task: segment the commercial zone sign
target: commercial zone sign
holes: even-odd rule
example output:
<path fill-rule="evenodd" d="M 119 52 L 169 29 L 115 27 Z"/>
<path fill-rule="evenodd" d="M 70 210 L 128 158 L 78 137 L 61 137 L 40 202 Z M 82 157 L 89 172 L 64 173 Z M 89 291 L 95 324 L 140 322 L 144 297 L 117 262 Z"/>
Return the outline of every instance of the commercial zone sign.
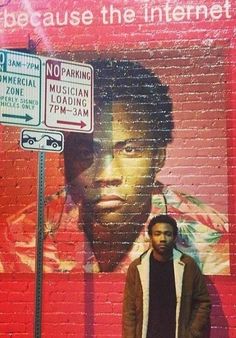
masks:
<path fill-rule="evenodd" d="M 38 56 L 5 50 L 0 50 L 0 123 L 9 125 L 38 127 L 42 129 L 55 129 L 89 133 L 93 131 L 94 118 L 93 115 L 93 69 L 90 65 L 62 60 Z"/>
<path fill-rule="evenodd" d="M 7 124 L 19 125 L 38 126 L 40 125 L 41 117 L 41 63 L 42 65 L 40 58 L 26 54 L 22 54 L 14 52 L 0 50 L 0 122 Z"/>

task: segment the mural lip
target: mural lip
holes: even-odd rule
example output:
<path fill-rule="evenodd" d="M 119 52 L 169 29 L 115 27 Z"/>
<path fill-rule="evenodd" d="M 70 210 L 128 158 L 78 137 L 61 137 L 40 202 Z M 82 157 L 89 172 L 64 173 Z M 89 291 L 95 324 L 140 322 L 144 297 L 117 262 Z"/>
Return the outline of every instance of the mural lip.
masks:
<path fill-rule="evenodd" d="M 115 209 L 123 206 L 125 200 L 120 195 L 116 195 L 112 194 L 113 195 L 102 195 L 96 202 L 96 209 L 107 209 L 107 208 L 111 209 Z"/>

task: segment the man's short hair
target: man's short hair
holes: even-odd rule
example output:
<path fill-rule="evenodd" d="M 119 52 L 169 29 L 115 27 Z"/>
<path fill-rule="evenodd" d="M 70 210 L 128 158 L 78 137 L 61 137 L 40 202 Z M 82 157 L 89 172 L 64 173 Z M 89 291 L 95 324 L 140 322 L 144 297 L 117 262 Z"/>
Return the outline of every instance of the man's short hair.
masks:
<path fill-rule="evenodd" d="M 166 223 L 172 226 L 173 230 L 173 234 L 176 239 L 178 233 L 178 229 L 176 220 L 172 217 L 168 215 L 160 215 L 153 217 L 150 221 L 148 225 L 148 233 L 150 237 L 152 234 L 152 229 L 155 224 L 160 223 Z"/>
<path fill-rule="evenodd" d="M 115 101 L 121 101 L 138 106 L 139 120 L 145 122 L 147 126 L 147 130 L 153 132 L 153 139 L 161 146 L 165 146 L 172 141 L 173 120 L 172 117 L 172 101 L 168 94 L 168 88 L 166 85 L 162 84 L 158 77 L 151 71 L 145 68 L 139 63 L 126 60 L 104 59 L 99 59 L 88 62 L 94 67 L 94 95 L 96 105 L 101 107 L 107 104 L 110 104 Z"/>

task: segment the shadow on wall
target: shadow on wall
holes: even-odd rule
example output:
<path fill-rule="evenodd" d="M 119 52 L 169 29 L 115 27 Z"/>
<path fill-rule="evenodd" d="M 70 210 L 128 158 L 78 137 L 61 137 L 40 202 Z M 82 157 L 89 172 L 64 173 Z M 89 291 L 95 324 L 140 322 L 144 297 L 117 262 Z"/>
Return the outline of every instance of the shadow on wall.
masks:
<path fill-rule="evenodd" d="M 228 326 L 228 322 L 223 311 L 220 296 L 219 298 L 219 293 L 210 277 L 209 276 L 205 276 L 212 303 L 211 320 L 211 333 L 210 338 L 230 338 L 229 335 Z"/>
<path fill-rule="evenodd" d="M 221 300 L 219 296 L 219 293 L 213 282 L 209 276 L 205 276 L 209 291 L 212 303 L 211 322 L 211 333 L 201 338 L 230 338 L 229 333 L 228 322 L 223 310 Z M 94 274 L 85 274 L 85 291 L 84 295 L 85 309 L 85 318 L 84 325 L 85 323 L 84 331 L 85 337 L 95 338 L 96 334 L 94 328 L 96 320 L 96 311 L 95 306 L 96 298 L 95 294 L 96 284 L 98 282 L 96 278 L 94 280 Z M 106 331 L 104 331 L 104 337 L 109 337 L 106 335 Z M 118 327 L 121 323 L 116 323 Z M 119 329 L 117 333 L 119 337 Z M 106 281 L 110 280 L 105 278 Z M 99 277 L 99 283 L 101 282 Z M 107 323 L 109 328 L 109 323 Z"/>

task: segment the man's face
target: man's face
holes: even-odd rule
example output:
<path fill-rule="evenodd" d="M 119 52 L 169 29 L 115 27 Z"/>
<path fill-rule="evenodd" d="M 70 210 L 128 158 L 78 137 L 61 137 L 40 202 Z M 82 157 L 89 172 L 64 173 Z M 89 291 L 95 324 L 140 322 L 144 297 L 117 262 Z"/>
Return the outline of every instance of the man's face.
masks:
<path fill-rule="evenodd" d="M 154 255 L 155 255 L 155 251 L 158 255 L 163 256 L 170 256 L 174 247 L 176 239 L 173 232 L 173 228 L 170 224 L 166 223 L 156 223 L 152 228 L 152 232 L 150 236 L 151 243 L 154 251 Z"/>
<path fill-rule="evenodd" d="M 115 102 L 102 108 L 96 107 L 94 134 L 76 134 L 77 140 L 70 156 L 65 157 L 66 165 L 70 178 L 71 194 L 74 201 L 82 203 L 82 211 L 87 218 L 90 217 L 91 221 L 110 229 L 124 226 L 129 223 L 146 221 L 148 215 L 150 211 L 151 193 L 156 167 L 160 168 L 163 164 L 163 149 L 158 149 L 149 127 L 151 125 L 144 120 L 148 118 L 146 114 L 139 111 L 132 105 L 125 104 L 121 102 Z"/>

